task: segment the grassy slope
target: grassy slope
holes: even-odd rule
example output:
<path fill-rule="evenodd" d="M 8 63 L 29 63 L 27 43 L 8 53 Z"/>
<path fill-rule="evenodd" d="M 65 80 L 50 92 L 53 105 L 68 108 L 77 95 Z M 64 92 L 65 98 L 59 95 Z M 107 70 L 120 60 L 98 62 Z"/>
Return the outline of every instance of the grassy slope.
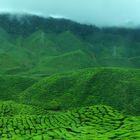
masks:
<path fill-rule="evenodd" d="M 24 41 L 25 40 L 21 37 L 11 36 L 3 31 L 0 30 L 0 42 L 1 40 L 0 49 L 0 73 L 5 74 L 17 74 L 21 72 L 25 72 L 25 70 L 27 70 L 32 67 L 33 63 L 32 51 L 31 53 L 29 50 L 22 46 Z"/>
<path fill-rule="evenodd" d="M 68 31 L 65 32 L 58 35 L 52 33 L 48 34 L 46 34 L 42 31 L 38 31 L 25 38 L 19 36 L 14 38 L 7 34 L 0 31 L 0 40 L 1 38 L 2 42 L 0 45 L 0 73 L 5 74 L 13 74 L 11 75 L 20 74 L 27 74 L 25 73 L 33 74 L 31 73 L 46 74 L 48 75 L 53 74 L 59 72 L 68 71 L 72 69 L 78 69 L 92 66 L 96 64 L 94 56 L 90 54 L 90 56 L 88 51 L 89 45 L 80 39 L 79 37 Z M 4 38 L 3 36 L 4 33 Z"/>
<path fill-rule="evenodd" d="M 42 106 L 44 108 L 57 110 L 66 109 L 73 107 L 80 106 L 98 104 L 104 104 L 109 105 L 128 114 L 139 114 L 139 109 L 140 105 L 139 100 L 140 84 L 139 86 L 140 78 L 140 71 L 138 70 L 133 69 L 111 68 L 99 68 L 101 69 L 94 68 L 96 69 L 92 68 L 91 69 L 87 69 L 75 72 L 71 72 L 63 74 L 59 74 L 45 78 L 38 82 L 34 84 L 26 90 L 21 94 L 21 98 L 24 103 Z"/>
<path fill-rule="evenodd" d="M 135 69 L 105 68 L 91 68 L 89 69 L 80 70 L 78 71 L 59 74 L 52 76 L 47 77 L 40 80 L 42 78 L 34 78 L 19 76 L 0 76 L 0 92 L 1 90 L 0 96 L 1 100 L 14 100 L 19 101 L 19 97 L 24 103 L 36 105 L 47 109 L 58 110 L 72 108 L 76 106 L 81 106 L 97 104 L 102 104 L 109 105 L 119 110 L 128 114 L 137 115 L 139 114 L 139 100 L 140 84 L 139 86 L 140 78 L 139 80 L 140 75 L 140 71 Z"/>
<path fill-rule="evenodd" d="M 74 51 L 67 53 L 65 53 L 61 55 L 55 56 L 45 57 L 41 58 L 41 59 L 37 67 L 36 67 L 28 73 L 33 74 L 46 74 L 50 75 L 56 73 L 60 73 L 72 70 L 74 70 L 86 68 L 94 66 L 97 66 L 96 60 L 93 58 L 89 56 L 84 52 L 81 50 L 76 50 L 78 51 Z"/>
<path fill-rule="evenodd" d="M 56 35 L 56 34 L 52 32 L 47 34 L 40 30 L 26 37 L 16 36 L 12 36 L 7 33 L 1 29 L 0 32 L 0 42 L 1 40 L 0 49 L 0 73 L 5 74 L 15 74 L 44 74 L 48 75 L 53 74 L 59 72 L 65 72 L 71 70 L 75 70 L 87 67 L 95 66 L 99 66 L 131 67 L 139 68 L 139 54 L 138 56 L 139 48 L 139 43 L 134 43 L 134 50 L 130 46 L 129 41 L 126 37 L 124 38 L 120 36 L 116 36 L 111 34 L 106 34 L 97 33 L 96 35 L 90 36 L 85 40 L 81 39 L 80 37 L 69 31 L 66 31 Z M 116 40 L 113 39 L 116 37 Z"/>
<path fill-rule="evenodd" d="M 3 100 L 17 100 L 19 96 L 19 92 L 20 93 L 32 85 L 39 80 L 35 78 L 26 77 L 18 76 L 2 76 L 1 74 L 0 79 L 0 99 Z"/>

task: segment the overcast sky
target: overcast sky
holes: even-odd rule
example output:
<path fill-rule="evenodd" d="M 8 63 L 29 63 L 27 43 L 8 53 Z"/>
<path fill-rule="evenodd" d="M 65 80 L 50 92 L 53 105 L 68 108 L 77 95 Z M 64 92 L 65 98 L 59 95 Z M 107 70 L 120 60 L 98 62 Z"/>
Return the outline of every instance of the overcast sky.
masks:
<path fill-rule="evenodd" d="M 38 14 L 45 16 L 64 17 L 84 23 L 89 23 L 94 24 L 100 26 L 115 26 L 124 25 L 131 26 L 140 25 L 140 0 L 0 0 L 0 10 L 1 12 L 5 12 L 9 11 L 12 12 L 27 12 L 31 13 Z"/>

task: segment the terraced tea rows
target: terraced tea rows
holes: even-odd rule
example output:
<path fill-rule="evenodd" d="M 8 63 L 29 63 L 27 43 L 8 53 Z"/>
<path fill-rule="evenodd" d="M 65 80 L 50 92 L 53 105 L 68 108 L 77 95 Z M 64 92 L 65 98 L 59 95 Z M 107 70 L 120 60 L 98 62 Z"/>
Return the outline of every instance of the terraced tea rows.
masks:
<path fill-rule="evenodd" d="M 10 117 L 11 116 L 4 117 L 0 116 L 0 139 L 3 140 L 38 140 L 60 140 L 58 139 L 65 140 L 76 140 L 80 139 L 85 140 L 104 139 L 102 140 L 109 139 L 113 139 L 111 140 L 118 139 L 116 140 L 128 138 L 129 139 L 139 139 L 140 137 L 140 128 L 139 130 L 140 118 L 138 117 L 126 117 L 109 107 L 101 105 L 96 106 L 86 107 L 85 107 L 65 112 L 51 112 L 45 115 L 17 115 Z"/>
<path fill-rule="evenodd" d="M 29 115 L 36 115 L 40 114 L 42 115 L 47 113 L 47 111 L 39 107 L 34 106 L 30 105 L 26 105 L 17 103 L 12 101 L 0 101 L 0 117 L 13 117 L 17 115 L 26 115 L 24 114 Z"/>

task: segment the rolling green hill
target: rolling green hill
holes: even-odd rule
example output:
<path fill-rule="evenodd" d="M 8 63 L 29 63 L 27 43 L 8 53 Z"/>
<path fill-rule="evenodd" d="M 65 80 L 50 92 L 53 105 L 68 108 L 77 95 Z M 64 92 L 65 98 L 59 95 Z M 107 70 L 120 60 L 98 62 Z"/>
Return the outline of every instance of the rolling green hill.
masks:
<path fill-rule="evenodd" d="M 23 91 L 32 85 L 39 80 L 35 78 L 26 77 L 16 76 L 2 76 L 1 74 L 0 79 L 0 100 L 17 100 L 19 96 L 19 93 Z"/>
<path fill-rule="evenodd" d="M 87 55 L 86 53 L 81 50 L 79 50 L 71 52 L 56 56 L 47 57 L 43 57 L 40 61 L 37 67 L 34 67 L 36 68 L 32 70 L 31 69 L 30 74 L 45 74 L 50 75 L 56 73 L 60 73 L 72 70 L 75 70 L 82 69 L 94 66 L 98 66 L 98 65 L 95 58 L 91 58 L 93 57 Z"/>
<path fill-rule="evenodd" d="M 1 93 L 0 96 L 1 100 L 12 100 L 24 103 L 25 104 L 30 104 L 34 105 L 50 110 L 65 110 L 71 108 L 92 105 L 99 104 L 103 104 L 111 106 L 119 110 L 124 113 L 134 115 L 139 115 L 139 105 L 140 107 L 139 101 L 140 83 L 139 85 L 140 79 L 140 73 L 139 69 L 135 69 L 113 68 L 89 68 L 87 69 L 59 74 L 43 78 L 43 77 L 34 78 L 30 77 L 12 76 L 0 76 L 0 89 Z"/>
<path fill-rule="evenodd" d="M 61 110 L 76 107 L 88 105 L 98 104 L 102 104 L 109 105 L 125 113 L 135 115 L 139 115 L 139 109 L 140 103 L 139 105 L 140 79 L 140 71 L 132 69 L 108 68 L 94 69 L 90 68 L 92 69 L 87 69 L 75 72 L 71 72 L 63 74 L 59 74 L 45 78 L 34 84 L 21 93 L 21 99 L 24 103 L 29 104 L 37 105 L 47 109 Z"/>

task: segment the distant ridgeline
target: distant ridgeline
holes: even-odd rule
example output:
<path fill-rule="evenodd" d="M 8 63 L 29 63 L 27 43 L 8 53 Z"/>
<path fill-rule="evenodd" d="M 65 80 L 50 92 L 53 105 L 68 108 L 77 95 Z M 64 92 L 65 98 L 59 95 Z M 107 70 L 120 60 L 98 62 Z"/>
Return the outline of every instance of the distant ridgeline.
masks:
<path fill-rule="evenodd" d="M 58 19 L 50 17 L 48 18 L 42 17 L 35 15 L 22 14 L 20 15 L 12 14 L 14 15 L 6 14 L 0 14 L 0 26 L 8 32 L 8 33 L 18 35 L 22 35 L 24 36 L 29 35 L 36 31 L 41 30 L 46 33 L 61 33 L 68 30 L 81 36 L 83 36 L 91 34 L 95 32 L 99 32 L 100 30 L 98 27 L 91 25 L 82 24 L 72 21 L 68 19 L 64 19 L 62 18 Z"/>
<path fill-rule="evenodd" d="M 140 32 L 140 28 L 138 29 L 134 29 L 118 27 L 108 27 L 100 28 L 94 25 L 91 25 L 83 24 L 73 21 L 69 19 L 61 18 L 57 18 L 49 17 L 47 18 L 35 15 L 25 14 L 0 14 L 0 26 L 8 32 L 8 33 L 18 35 L 23 35 L 23 36 L 32 34 L 32 33 L 37 31 L 40 30 L 44 31 L 46 33 L 60 33 L 68 30 L 83 37 L 90 35 L 94 33 L 109 33 L 115 35 L 124 35 L 124 36 L 133 38 L 133 40 L 139 40 Z"/>
<path fill-rule="evenodd" d="M 48 75 L 61 72 L 86 68 L 93 67 L 119 67 L 140 68 L 140 29 L 116 28 L 118 27 L 106 28 L 99 28 L 93 25 L 82 24 L 66 19 L 46 18 L 34 15 L 20 15 L 0 14 L 0 73 L 7 74 L 28 74 L 43 74 Z"/>

